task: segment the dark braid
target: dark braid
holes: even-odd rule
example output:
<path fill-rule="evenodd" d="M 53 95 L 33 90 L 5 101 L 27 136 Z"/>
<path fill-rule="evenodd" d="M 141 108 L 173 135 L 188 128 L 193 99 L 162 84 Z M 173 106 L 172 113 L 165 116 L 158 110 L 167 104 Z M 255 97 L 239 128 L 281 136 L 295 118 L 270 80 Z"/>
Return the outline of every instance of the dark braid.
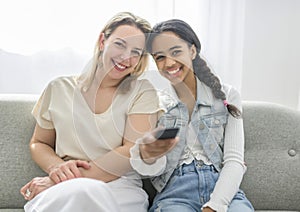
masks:
<path fill-rule="evenodd" d="M 223 100 L 224 103 L 231 115 L 236 118 L 240 118 L 241 117 L 241 113 L 239 109 L 233 105 L 227 103 L 225 94 L 222 90 L 222 86 L 218 77 L 212 73 L 206 62 L 201 58 L 199 54 L 198 53 L 196 57 L 193 61 L 193 66 L 195 75 L 205 84 L 212 89 L 213 95 L 217 98 Z"/>
<path fill-rule="evenodd" d="M 172 32 L 179 36 L 182 39 L 186 41 L 190 48 L 193 44 L 196 48 L 197 54 L 193 62 L 193 66 L 194 72 L 198 79 L 211 88 L 213 94 L 216 98 L 221 99 L 231 115 L 236 118 L 241 118 L 241 113 L 239 109 L 233 105 L 227 103 L 225 94 L 222 90 L 222 86 L 218 77 L 213 74 L 205 61 L 200 56 L 201 45 L 199 40 L 196 34 L 190 26 L 185 22 L 181 20 L 177 19 L 170 19 L 172 20 L 165 21 L 155 25 L 152 30 L 151 34 L 148 38 L 147 45 L 148 50 L 151 54 L 152 50 L 152 43 L 155 37 L 160 33 L 168 31 Z"/>
<path fill-rule="evenodd" d="M 207 64 L 198 54 L 194 60 L 193 59 L 193 64 L 195 75 L 204 83 L 209 87 L 211 88 L 213 93 L 216 98 L 224 100 L 226 99 L 225 93 L 221 90 L 222 88 L 222 86 L 218 77 L 215 76 L 211 71 Z"/>

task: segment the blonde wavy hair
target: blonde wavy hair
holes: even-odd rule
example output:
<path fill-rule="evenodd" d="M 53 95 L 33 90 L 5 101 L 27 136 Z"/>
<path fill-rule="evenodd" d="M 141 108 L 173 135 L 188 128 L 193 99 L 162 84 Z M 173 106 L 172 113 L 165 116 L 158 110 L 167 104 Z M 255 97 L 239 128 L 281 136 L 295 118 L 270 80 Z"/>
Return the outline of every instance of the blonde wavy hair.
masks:
<path fill-rule="evenodd" d="M 145 35 L 146 40 L 151 30 L 151 24 L 146 20 L 129 12 L 120 12 L 111 18 L 107 23 L 100 33 L 104 34 L 105 39 L 109 38 L 116 28 L 122 25 L 127 25 L 134 26 L 141 30 Z M 99 64 L 99 60 L 102 55 L 102 50 L 101 52 L 98 40 L 95 46 L 93 58 L 85 68 L 83 72 L 78 78 L 79 83 L 84 91 L 85 91 L 90 87 L 93 80 L 96 72 L 98 68 L 101 64 Z M 132 80 L 136 79 L 144 72 L 148 65 L 149 61 L 149 54 L 145 51 L 144 51 L 134 71 L 128 76 L 124 79 L 120 87 L 125 93 L 130 87 Z"/>

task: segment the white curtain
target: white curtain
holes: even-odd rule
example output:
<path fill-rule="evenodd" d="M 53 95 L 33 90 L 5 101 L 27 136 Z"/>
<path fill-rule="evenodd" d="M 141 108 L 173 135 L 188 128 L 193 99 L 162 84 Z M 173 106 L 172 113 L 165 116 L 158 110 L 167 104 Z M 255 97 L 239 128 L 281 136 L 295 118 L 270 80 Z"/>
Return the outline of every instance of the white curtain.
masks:
<path fill-rule="evenodd" d="M 198 17 L 199 23 L 201 24 L 199 28 L 200 40 L 202 44 L 202 55 L 207 61 L 211 68 L 221 79 L 224 83 L 233 84 L 240 92 L 241 88 L 243 61 L 243 52 L 244 30 L 245 4 L 245 0 L 201 0 L 199 4 L 199 9 L 200 17 Z"/>
<path fill-rule="evenodd" d="M 221 81 L 232 85 L 240 91 L 241 91 L 243 60 L 244 23 L 245 11 L 245 0 L 171 0 L 158 7 L 162 15 L 163 9 L 169 8 L 168 15 L 166 15 L 159 20 L 163 20 L 173 18 L 178 18 L 183 20 L 190 24 L 193 29 L 197 33 L 201 43 L 201 52 L 202 56 L 207 62 L 214 73 L 220 77 Z M 151 81 L 159 88 L 163 88 L 162 80 L 156 80 Z M 150 73 L 147 77 L 151 79 L 155 78 L 156 73 Z"/>

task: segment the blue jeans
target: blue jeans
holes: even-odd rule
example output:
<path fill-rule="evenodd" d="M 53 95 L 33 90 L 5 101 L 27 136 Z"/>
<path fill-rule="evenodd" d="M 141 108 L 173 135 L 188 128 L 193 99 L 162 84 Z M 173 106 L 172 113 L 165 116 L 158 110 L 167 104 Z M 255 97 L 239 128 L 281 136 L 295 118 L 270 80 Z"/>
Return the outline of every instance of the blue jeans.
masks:
<path fill-rule="evenodd" d="M 153 204 L 149 211 L 150 212 L 201 212 L 201 208 L 205 203 L 209 201 L 211 194 L 215 186 L 215 184 L 219 176 L 219 174 L 212 165 L 205 165 L 197 160 L 192 163 L 187 165 L 186 164 L 176 169 L 171 177 L 169 182 L 162 192 L 157 194 L 154 199 Z M 253 212 L 254 210 L 251 204 L 245 196 L 243 191 L 239 190 L 233 199 L 228 209 L 228 212 Z"/>

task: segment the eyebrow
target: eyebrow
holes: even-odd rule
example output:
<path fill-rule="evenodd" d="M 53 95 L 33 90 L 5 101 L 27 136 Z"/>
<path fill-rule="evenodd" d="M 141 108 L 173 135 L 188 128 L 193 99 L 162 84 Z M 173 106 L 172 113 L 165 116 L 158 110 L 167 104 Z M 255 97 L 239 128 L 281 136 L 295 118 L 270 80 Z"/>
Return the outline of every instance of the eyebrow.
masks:
<path fill-rule="evenodd" d="M 121 38 L 117 38 L 115 39 L 119 40 L 125 44 L 127 44 L 126 40 L 125 40 Z M 143 48 L 134 47 L 133 49 L 138 50 L 142 52 L 143 50 Z"/>
<path fill-rule="evenodd" d="M 142 48 L 135 47 L 132 49 L 137 50 L 143 52 L 145 50 Z"/>
<path fill-rule="evenodd" d="M 120 38 L 115 38 L 116 40 L 120 40 L 121 42 L 126 43 L 126 41 L 124 39 Z"/>
<path fill-rule="evenodd" d="M 172 47 L 167 51 L 171 51 L 175 49 L 181 48 L 181 46 L 177 45 Z M 156 55 L 164 52 L 161 51 L 156 52 L 152 53 L 154 55 Z"/>

